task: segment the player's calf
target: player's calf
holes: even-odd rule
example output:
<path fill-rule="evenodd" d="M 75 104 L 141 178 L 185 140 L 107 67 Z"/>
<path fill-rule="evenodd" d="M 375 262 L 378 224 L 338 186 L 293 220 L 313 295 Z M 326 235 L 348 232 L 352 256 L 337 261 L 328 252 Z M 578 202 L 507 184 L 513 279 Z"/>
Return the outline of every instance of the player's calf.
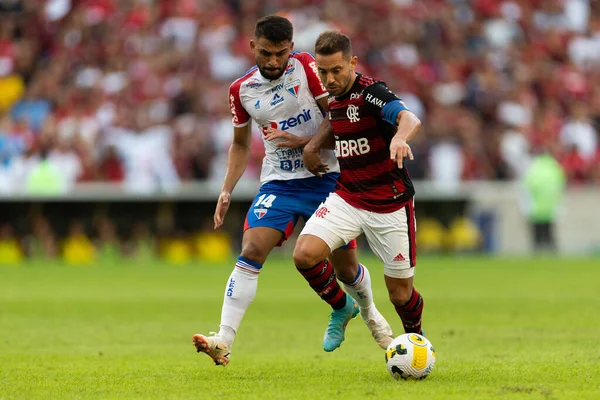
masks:
<path fill-rule="evenodd" d="M 421 322 L 424 303 L 422 296 L 413 288 L 409 300 L 399 306 L 395 304 L 395 308 L 402 321 L 406 333 L 417 333 L 421 334 L 422 332 Z"/>

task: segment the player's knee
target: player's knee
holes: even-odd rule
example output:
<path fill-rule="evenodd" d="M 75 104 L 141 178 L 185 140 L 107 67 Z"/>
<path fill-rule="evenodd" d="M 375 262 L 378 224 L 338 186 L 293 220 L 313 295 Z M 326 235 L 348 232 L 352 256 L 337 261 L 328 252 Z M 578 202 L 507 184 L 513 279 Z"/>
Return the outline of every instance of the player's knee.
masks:
<path fill-rule="evenodd" d="M 357 275 L 358 271 L 358 264 L 351 263 L 345 262 L 341 262 L 337 259 L 330 259 L 330 260 L 338 278 L 344 282 L 352 282 Z"/>
<path fill-rule="evenodd" d="M 405 305 L 411 298 L 413 289 L 412 284 L 400 284 L 395 286 L 389 290 L 389 296 L 390 300 L 394 306 L 399 307 Z"/>
<path fill-rule="evenodd" d="M 264 264 L 268 254 L 270 252 L 264 249 L 258 244 L 254 242 L 247 242 L 243 247 L 241 252 L 241 256 L 245 258 L 260 264 Z"/>
<path fill-rule="evenodd" d="M 311 257 L 310 253 L 306 247 L 297 245 L 294 250 L 293 256 L 294 262 L 297 267 L 302 269 L 306 269 L 310 268 L 310 267 L 315 264 L 311 264 Z"/>
<path fill-rule="evenodd" d="M 329 260 L 332 264 L 338 278 L 345 282 L 351 282 L 354 280 L 358 273 L 359 268 L 357 255 L 355 250 L 345 249 L 338 249 L 329 255 Z"/>
<path fill-rule="evenodd" d="M 315 265 L 325 258 L 322 258 L 312 250 L 310 244 L 307 243 L 299 239 L 294 250 L 293 256 L 295 265 L 299 268 L 303 269 L 307 269 Z"/>

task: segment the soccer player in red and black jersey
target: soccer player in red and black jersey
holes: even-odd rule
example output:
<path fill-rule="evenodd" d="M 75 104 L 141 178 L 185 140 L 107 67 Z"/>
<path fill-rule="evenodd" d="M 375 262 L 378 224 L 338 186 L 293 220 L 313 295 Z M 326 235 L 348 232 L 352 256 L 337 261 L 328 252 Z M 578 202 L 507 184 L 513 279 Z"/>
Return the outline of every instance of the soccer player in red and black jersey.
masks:
<path fill-rule="evenodd" d="M 324 121 L 318 133 L 304 149 L 304 163 L 310 171 L 319 176 L 328 170 L 319 157 L 320 148 L 335 148 L 341 174 L 334 191 L 308 221 L 297 242 L 294 253 L 295 264 L 300 268 L 307 268 L 323 261 L 333 250 L 364 233 L 372 250 L 384 264 L 384 274 L 389 297 L 401 319 L 406 333 L 422 333 L 421 322 L 423 299 L 413 286 L 416 257 L 415 231 L 416 227 L 413 204 L 414 189 L 403 163 L 404 158 L 414 159 L 408 143 L 421 127 L 421 122 L 384 83 L 374 78 L 355 72 L 357 57 L 352 55 L 351 40 L 345 35 L 336 31 L 327 31 L 320 35 L 315 45 L 316 63 L 319 76 L 330 95 L 328 119 Z"/>

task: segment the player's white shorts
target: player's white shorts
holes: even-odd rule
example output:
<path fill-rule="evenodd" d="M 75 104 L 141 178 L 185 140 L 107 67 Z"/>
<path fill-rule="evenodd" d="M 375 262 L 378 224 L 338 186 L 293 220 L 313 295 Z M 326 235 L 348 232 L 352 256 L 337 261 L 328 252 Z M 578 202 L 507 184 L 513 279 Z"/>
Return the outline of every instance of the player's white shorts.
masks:
<path fill-rule="evenodd" d="M 414 214 L 413 199 L 401 209 L 391 213 L 377 213 L 353 207 L 335 193 L 331 193 L 315 212 L 307 222 L 300 235 L 310 234 L 318 237 L 325 241 L 332 251 L 354 239 L 364 232 L 371 249 L 384 264 L 384 275 L 395 278 L 408 278 L 414 276 L 414 267 L 416 263 L 416 243 L 415 239 L 416 223 Z"/>

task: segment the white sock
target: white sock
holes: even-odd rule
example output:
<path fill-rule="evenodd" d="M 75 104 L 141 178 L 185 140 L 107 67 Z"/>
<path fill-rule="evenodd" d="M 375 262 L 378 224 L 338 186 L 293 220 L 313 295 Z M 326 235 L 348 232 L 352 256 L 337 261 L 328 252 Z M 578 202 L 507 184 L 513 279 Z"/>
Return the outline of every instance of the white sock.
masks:
<path fill-rule="evenodd" d="M 344 290 L 356 300 L 360 308 L 361 316 L 368 317 L 373 305 L 373 295 L 371 285 L 370 273 L 366 267 L 359 263 L 359 269 L 357 274 L 353 281 L 348 283 L 343 281 L 342 282 Z"/>
<path fill-rule="evenodd" d="M 263 266 L 240 256 L 225 288 L 224 299 L 222 309 L 220 328 L 218 335 L 227 342 L 231 348 L 237 332 L 246 311 L 254 299 L 257 291 L 258 279 L 258 274 Z"/>

